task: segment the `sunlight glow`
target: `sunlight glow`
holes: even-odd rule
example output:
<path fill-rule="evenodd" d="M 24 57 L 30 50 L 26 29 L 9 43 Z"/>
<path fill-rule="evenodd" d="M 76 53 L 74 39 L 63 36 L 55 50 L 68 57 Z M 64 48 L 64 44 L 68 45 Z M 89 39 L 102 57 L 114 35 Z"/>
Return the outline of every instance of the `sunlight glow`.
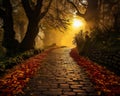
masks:
<path fill-rule="evenodd" d="M 89 5 L 88 4 L 87 0 L 82 0 L 81 3 L 85 5 Z"/>
<path fill-rule="evenodd" d="M 81 20 L 76 18 L 74 19 L 73 20 L 73 27 L 77 28 L 82 27 L 84 26 L 84 22 Z"/>
<path fill-rule="evenodd" d="M 75 45 L 73 43 L 75 35 L 82 30 L 85 30 L 86 28 L 86 23 L 85 19 L 76 15 L 74 15 L 72 19 L 71 17 L 71 22 L 70 20 L 71 24 L 68 28 L 64 34 L 64 35 L 61 40 L 61 45 L 63 45 L 71 47 L 75 47 Z"/>
<path fill-rule="evenodd" d="M 47 28 L 45 32 L 46 32 L 45 38 L 46 38 L 48 39 L 44 41 L 45 43 L 44 47 L 45 46 L 48 46 L 54 44 L 61 46 L 66 46 L 71 47 L 71 48 L 76 46 L 77 45 L 73 44 L 74 40 L 74 36 L 75 37 L 77 33 L 81 32 L 82 29 L 84 33 L 86 29 L 87 30 L 86 24 L 87 24 L 84 18 L 81 17 L 76 15 L 77 14 L 73 14 L 73 16 L 70 16 L 69 21 L 70 23 L 67 28 L 64 32 L 60 32 L 60 30 L 55 30 L 57 29 L 50 30 L 50 32 L 47 31 Z M 54 38 L 50 38 L 53 37 L 54 36 Z"/>

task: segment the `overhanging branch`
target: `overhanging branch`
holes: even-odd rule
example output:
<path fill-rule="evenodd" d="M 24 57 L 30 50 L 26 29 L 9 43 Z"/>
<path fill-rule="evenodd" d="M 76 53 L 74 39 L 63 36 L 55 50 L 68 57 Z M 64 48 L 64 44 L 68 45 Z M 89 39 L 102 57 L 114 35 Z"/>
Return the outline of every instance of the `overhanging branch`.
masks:
<path fill-rule="evenodd" d="M 81 14 L 79 11 L 79 10 L 75 4 L 69 0 L 67 0 L 76 10 L 77 11 L 77 15 L 80 15 L 78 16 L 84 17 L 85 15 L 86 14 Z"/>
<path fill-rule="evenodd" d="M 46 14 L 48 12 L 52 2 L 52 0 L 50 0 L 48 5 L 45 11 L 41 13 L 40 14 L 40 19 L 42 19 Z"/>

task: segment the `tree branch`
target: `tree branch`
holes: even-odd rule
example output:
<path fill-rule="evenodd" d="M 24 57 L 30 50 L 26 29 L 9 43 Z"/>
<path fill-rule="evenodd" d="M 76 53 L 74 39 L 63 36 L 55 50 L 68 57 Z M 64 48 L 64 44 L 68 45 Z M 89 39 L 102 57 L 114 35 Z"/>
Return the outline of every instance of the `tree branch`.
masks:
<path fill-rule="evenodd" d="M 81 14 L 79 11 L 79 10 L 76 5 L 72 2 L 68 0 L 67 0 L 71 5 L 72 3 L 72 5 L 76 10 L 78 15 L 82 17 L 86 16 L 84 15 L 86 14 Z"/>
<path fill-rule="evenodd" d="M 41 13 L 40 14 L 39 18 L 42 19 L 46 14 L 49 10 L 50 6 L 52 2 L 52 0 L 50 0 L 48 5 L 45 11 Z"/>
<path fill-rule="evenodd" d="M 35 7 L 36 10 L 41 10 L 42 6 L 43 0 L 37 0 L 37 5 Z"/>
<path fill-rule="evenodd" d="M 26 14 L 29 19 L 31 19 L 31 13 L 33 13 L 33 11 L 30 6 L 29 1 L 30 0 L 21 0 L 23 6 Z"/>
<path fill-rule="evenodd" d="M 41 10 L 43 6 L 42 2 L 43 4 L 43 0 L 37 0 L 37 5 L 35 7 L 35 11 L 34 9 L 35 15 L 35 16 L 39 18 L 39 14 L 41 13 Z"/>

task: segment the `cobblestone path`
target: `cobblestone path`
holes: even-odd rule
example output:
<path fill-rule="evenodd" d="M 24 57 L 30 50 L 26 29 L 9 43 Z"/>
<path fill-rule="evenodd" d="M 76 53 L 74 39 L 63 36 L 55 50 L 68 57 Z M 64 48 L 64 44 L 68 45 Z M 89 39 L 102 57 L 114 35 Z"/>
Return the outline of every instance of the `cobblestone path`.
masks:
<path fill-rule="evenodd" d="M 19 96 L 96 96 L 96 92 L 93 87 L 93 85 L 90 81 L 85 72 L 84 69 L 83 69 L 78 65 L 76 63 L 70 56 L 69 54 L 70 50 L 69 48 L 59 48 L 54 50 L 50 53 L 49 54 L 46 58 L 41 65 L 41 66 L 37 73 L 34 77 L 30 79 L 29 83 L 28 83 L 26 88 L 24 88 L 24 95 L 19 94 Z"/>

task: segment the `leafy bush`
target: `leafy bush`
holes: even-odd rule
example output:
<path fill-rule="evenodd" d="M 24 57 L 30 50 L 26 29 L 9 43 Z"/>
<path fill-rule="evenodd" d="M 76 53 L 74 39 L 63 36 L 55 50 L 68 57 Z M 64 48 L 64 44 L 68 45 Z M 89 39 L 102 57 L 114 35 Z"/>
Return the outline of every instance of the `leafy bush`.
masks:
<path fill-rule="evenodd" d="M 120 32 L 118 31 L 114 31 L 116 30 L 106 28 L 103 30 L 102 30 L 98 28 L 94 28 L 90 33 L 89 35 L 87 34 L 81 35 L 81 32 L 76 35 L 75 40 L 79 54 L 89 58 L 94 61 L 102 65 L 107 67 L 109 69 L 113 71 L 117 74 L 119 75 L 120 67 L 120 63 L 119 65 L 120 59 Z M 86 37 L 87 35 L 87 39 Z"/>
<path fill-rule="evenodd" d="M 79 52 L 81 55 L 86 55 L 91 54 L 89 53 L 93 50 L 111 51 L 112 52 L 118 50 L 120 50 L 120 32 L 117 32 L 111 29 L 106 28 L 103 30 L 100 29 L 96 27 L 96 28 L 93 29 L 90 33 L 90 34 L 87 33 L 86 35 L 86 32 L 82 32 L 82 31 L 78 33 L 75 37 L 75 41 Z"/>
<path fill-rule="evenodd" d="M 4 60 L 1 60 L 0 63 L 0 74 L 2 74 L 7 70 L 5 69 L 10 69 L 11 68 L 15 65 L 22 63 L 24 60 L 29 58 L 41 52 L 41 50 L 40 49 L 34 50 L 33 49 L 28 51 L 27 51 L 23 53 L 17 54 L 16 56 L 8 58 L 9 57 L 4 58 Z"/>

